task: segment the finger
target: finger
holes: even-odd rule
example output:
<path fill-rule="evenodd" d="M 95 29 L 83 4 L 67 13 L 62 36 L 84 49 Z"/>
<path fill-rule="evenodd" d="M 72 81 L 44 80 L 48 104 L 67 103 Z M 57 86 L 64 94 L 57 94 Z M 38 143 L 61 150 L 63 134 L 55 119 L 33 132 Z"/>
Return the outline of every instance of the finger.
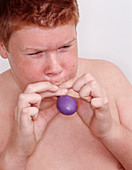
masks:
<path fill-rule="evenodd" d="M 96 119 L 100 122 L 104 122 L 105 121 L 106 122 L 110 120 L 110 114 L 108 114 L 109 112 L 109 105 L 108 98 L 106 97 L 102 98 L 96 98 L 92 99 L 91 104 L 93 108 L 95 111 L 95 115 Z"/>
<path fill-rule="evenodd" d="M 88 101 L 91 101 L 92 98 L 98 97 L 102 97 L 104 94 L 103 90 L 100 87 L 96 80 L 89 74 L 86 74 L 83 76 L 74 83 L 73 88 L 73 89 L 79 93 L 80 97 Z"/>
<path fill-rule="evenodd" d="M 41 101 L 42 99 L 41 95 L 34 93 L 32 94 L 22 94 L 19 96 L 18 105 L 16 109 L 15 117 L 16 115 L 17 119 L 20 119 L 22 109 L 33 106 L 37 108 L 41 107 L 40 106 Z"/>
<path fill-rule="evenodd" d="M 83 86 L 87 84 L 89 81 L 89 83 L 95 79 L 88 73 L 85 74 L 76 80 L 73 85 L 73 89 L 77 92 L 79 92 Z"/>
<path fill-rule="evenodd" d="M 22 93 L 24 94 L 20 94 L 18 102 L 18 110 L 21 110 L 22 108 L 29 107 L 32 105 L 36 105 L 34 106 L 39 107 L 42 99 L 41 95 L 40 95 L 36 93 L 26 94 Z"/>
<path fill-rule="evenodd" d="M 20 127 L 24 129 L 22 130 L 26 129 L 26 131 L 28 131 L 29 125 L 33 125 L 33 121 L 35 121 L 37 119 L 39 110 L 37 109 L 39 108 L 33 107 L 26 107 L 28 108 L 23 108 L 21 112 L 20 121 Z"/>
<path fill-rule="evenodd" d="M 91 81 L 89 84 L 89 82 L 80 89 L 79 93 L 80 97 L 84 99 L 89 101 L 90 99 L 90 102 L 92 98 L 103 97 L 104 94 L 103 91 L 99 86 L 96 81 Z"/>
<path fill-rule="evenodd" d="M 60 85 L 58 86 L 61 88 L 71 89 L 76 79 L 76 77 L 75 77 L 71 79 L 67 81 L 66 81 Z"/>
<path fill-rule="evenodd" d="M 100 98 L 96 98 L 90 103 L 92 103 L 92 107 L 94 107 L 95 111 L 95 118 L 92 120 L 91 125 L 92 130 L 95 135 L 100 138 L 101 136 L 101 138 L 107 135 L 108 132 L 112 125 L 112 118 L 110 113 L 108 100 L 107 98 L 103 98 L 102 101 Z"/>
<path fill-rule="evenodd" d="M 104 110 L 106 111 L 108 108 L 108 104 L 109 106 L 108 102 L 108 98 L 106 97 L 102 97 L 104 98 L 94 98 L 91 100 L 91 104 L 94 109 L 101 109 L 101 111 Z"/>
<path fill-rule="evenodd" d="M 79 96 L 84 99 L 88 101 L 89 102 L 90 102 L 92 98 L 91 95 L 92 90 L 89 84 L 87 84 L 83 86 L 79 92 Z"/>
<path fill-rule="evenodd" d="M 45 92 L 41 93 L 42 98 L 45 98 L 48 97 L 46 98 L 50 97 L 54 97 L 58 96 L 65 95 L 68 93 L 68 89 L 63 89 L 59 88 L 57 92 L 51 93 L 53 92 Z"/>
<path fill-rule="evenodd" d="M 24 93 L 37 93 L 41 92 L 46 91 L 56 92 L 58 89 L 58 87 L 57 86 L 52 84 L 49 82 L 37 82 L 39 83 L 30 84 L 28 85 Z"/>

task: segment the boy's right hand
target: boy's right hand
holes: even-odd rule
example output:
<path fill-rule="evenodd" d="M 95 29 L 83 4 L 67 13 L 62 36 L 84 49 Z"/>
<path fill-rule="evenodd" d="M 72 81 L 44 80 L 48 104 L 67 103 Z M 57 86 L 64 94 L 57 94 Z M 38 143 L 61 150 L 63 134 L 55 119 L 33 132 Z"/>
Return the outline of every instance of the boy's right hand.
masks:
<path fill-rule="evenodd" d="M 8 147 L 8 151 L 13 154 L 14 153 L 18 156 L 27 158 L 31 155 L 32 155 L 35 150 L 38 143 L 42 137 L 46 127 L 49 122 L 57 115 L 58 111 L 56 107 L 56 104 L 52 104 L 49 108 L 43 111 L 40 111 L 40 107 L 41 101 L 45 98 L 58 96 L 62 95 L 67 94 L 68 91 L 65 89 L 61 89 L 54 85 L 49 82 L 41 82 L 37 83 L 28 85 L 24 93 L 20 94 L 18 101 L 18 103 L 15 110 L 15 124 L 14 129 L 9 146 Z"/>

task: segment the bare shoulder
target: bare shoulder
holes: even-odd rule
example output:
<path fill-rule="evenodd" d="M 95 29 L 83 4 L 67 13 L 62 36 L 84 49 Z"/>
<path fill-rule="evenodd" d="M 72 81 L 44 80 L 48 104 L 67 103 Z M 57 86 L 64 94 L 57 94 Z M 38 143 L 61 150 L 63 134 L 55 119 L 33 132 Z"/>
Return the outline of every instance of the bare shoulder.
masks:
<path fill-rule="evenodd" d="M 4 82 L 9 78 L 10 74 L 11 71 L 9 70 L 6 71 L 0 74 L 0 83 L 4 81 Z"/>
<path fill-rule="evenodd" d="M 0 75 L 0 128 L 1 126 L 0 131 L 0 154 L 3 151 L 8 141 L 8 139 L 10 135 L 12 127 L 13 117 L 12 115 L 15 113 L 13 113 L 13 109 L 14 109 L 12 104 L 13 100 L 12 95 L 13 97 L 13 90 L 11 89 L 11 85 L 9 84 L 13 83 L 9 80 L 11 80 L 10 73 L 10 71 L 7 71 L 1 74 Z"/>
<path fill-rule="evenodd" d="M 131 86 L 129 82 L 122 71 L 121 71 L 119 67 L 118 67 L 114 64 L 108 61 L 102 60 L 88 59 L 84 59 L 80 58 L 79 61 L 80 72 L 83 73 L 88 72 L 94 76 L 102 85 L 105 84 L 109 83 L 109 85 L 115 84 L 116 83 L 118 84 L 115 85 L 122 87 L 120 86 L 122 85 L 131 87 Z M 120 81 L 123 83 L 121 84 L 117 83 L 118 81 Z"/>
<path fill-rule="evenodd" d="M 7 87 L 6 86 L 7 82 L 6 84 L 7 76 L 7 72 L 3 72 L 5 73 L 0 74 L 0 98 L 3 97 L 3 93 L 5 92 Z M 0 103 L 1 103 L 1 102 L 0 101 Z"/>
<path fill-rule="evenodd" d="M 93 75 L 102 86 L 106 86 L 107 89 L 107 87 L 111 89 L 112 89 L 117 96 L 118 97 L 125 92 L 125 94 L 130 93 L 132 89 L 132 86 L 124 74 L 121 69 L 114 64 L 110 62 L 103 60 L 95 60 L 83 59 L 79 59 L 79 63 L 81 72 L 88 72 Z"/>
<path fill-rule="evenodd" d="M 15 95 L 16 97 L 15 90 L 16 92 L 16 87 L 15 82 L 12 75 L 11 70 L 9 70 L 1 74 L 0 75 L 0 107 L 5 109 L 5 111 L 10 106 L 12 105 Z M 8 107 L 7 106 L 7 101 L 8 103 Z"/>
<path fill-rule="evenodd" d="M 6 92 L 10 83 L 10 71 L 9 70 L 1 74 L 0 75 L 0 94 L 2 94 Z"/>
<path fill-rule="evenodd" d="M 83 68 L 83 72 L 85 69 L 85 71 L 89 71 L 95 73 L 93 72 L 97 73 L 97 72 L 104 75 L 113 73 L 114 72 L 118 74 L 120 73 L 122 74 L 121 70 L 114 64 L 110 62 L 105 60 L 89 59 L 80 58 L 79 61 L 79 65 Z"/>

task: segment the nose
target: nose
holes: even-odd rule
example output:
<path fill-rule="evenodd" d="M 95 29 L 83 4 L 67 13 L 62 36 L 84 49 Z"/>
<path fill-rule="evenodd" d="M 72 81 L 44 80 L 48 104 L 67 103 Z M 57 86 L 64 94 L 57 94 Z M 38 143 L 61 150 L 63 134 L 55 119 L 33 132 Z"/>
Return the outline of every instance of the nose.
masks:
<path fill-rule="evenodd" d="M 45 72 L 44 70 L 45 75 L 50 76 L 54 76 L 60 74 L 62 72 L 63 68 L 61 65 L 61 58 L 60 60 L 57 54 L 57 52 L 49 52 L 46 57 L 46 61 Z"/>

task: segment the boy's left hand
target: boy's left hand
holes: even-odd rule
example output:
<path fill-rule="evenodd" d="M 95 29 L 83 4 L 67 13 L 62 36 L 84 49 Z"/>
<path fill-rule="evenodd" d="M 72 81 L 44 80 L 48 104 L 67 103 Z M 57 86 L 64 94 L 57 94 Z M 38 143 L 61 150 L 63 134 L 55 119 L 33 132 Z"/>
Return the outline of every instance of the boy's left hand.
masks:
<path fill-rule="evenodd" d="M 105 92 L 99 85 L 95 79 L 89 74 L 87 74 L 89 73 L 85 74 L 76 80 L 72 85 L 72 89 L 76 92 L 77 92 L 79 96 L 76 100 L 78 104 L 78 108 L 77 112 L 80 117 L 83 121 L 85 123 L 95 136 L 101 139 L 105 138 L 111 131 L 113 125 L 113 121 L 110 112 L 108 99 Z M 65 85 L 68 84 L 67 82 Z"/>

